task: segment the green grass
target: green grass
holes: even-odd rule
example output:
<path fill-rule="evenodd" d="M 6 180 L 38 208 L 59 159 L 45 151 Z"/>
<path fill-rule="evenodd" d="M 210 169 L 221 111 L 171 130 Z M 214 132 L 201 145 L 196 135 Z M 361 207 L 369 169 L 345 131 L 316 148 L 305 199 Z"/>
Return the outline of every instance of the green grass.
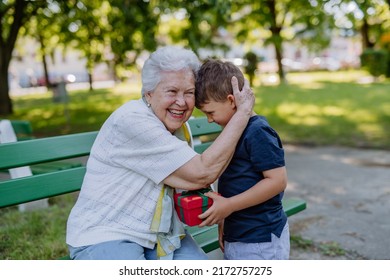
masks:
<path fill-rule="evenodd" d="M 91 92 L 87 90 L 78 90 L 69 92 L 70 100 L 68 104 L 52 103 L 51 93 L 31 95 L 13 98 L 14 102 L 15 114 L 10 118 L 28 120 L 31 122 L 35 136 L 40 137 L 98 130 L 106 119 L 114 110 L 127 101 L 131 99 L 135 99 L 140 97 L 140 85 L 126 84 L 118 84 L 114 88 L 106 89 L 98 89 Z"/>
<path fill-rule="evenodd" d="M 13 260 L 39 260 L 56 259 L 68 255 L 68 251 L 65 241 L 66 221 L 72 207 L 76 198 L 76 194 L 69 194 L 49 199 L 50 208 L 37 210 L 29 212 L 19 212 L 16 207 L 11 207 L 4 209 L 0 209 L 0 260 L 10 259 Z"/>
<path fill-rule="evenodd" d="M 280 134 L 283 141 L 287 143 L 319 145 L 338 145 L 354 147 L 364 147 L 390 149 L 390 81 L 385 82 L 368 84 L 360 84 L 356 82 L 359 78 L 358 72 L 341 72 L 343 73 L 303 74 L 291 74 L 289 85 L 260 87 L 256 88 L 256 112 L 265 115 L 271 124 Z"/>
<path fill-rule="evenodd" d="M 365 84 L 356 83 L 359 79 L 365 76 L 365 72 L 352 72 L 288 74 L 289 84 L 280 86 L 261 84 L 255 86 L 256 99 L 255 112 L 267 117 L 270 123 L 279 133 L 284 143 L 315 145 L 336 145 L 390 149 L 390 81 Z M 70 92 L 70 101 L 66 112 L 64 104 L 53 104 L 50 93 L 31 95 L 13 98 L 15 113 L 11 118 L 28 120 L 32 123 L 35 136 L 39 137 L 87 131 L 98 130 L 104 121 L 115 109 L 128 100 L 140 98 L 140 84 L 120 84 L 111 89 L 100 89 L 92 92 L 81 90 Z M 18 212 L 15 207 L 0 210 L 0 259 L 55 259 L 68 254 L 65 242 L 65 230 L 68 214 L 75 201 L 75 195 L 66 195 L 50 199 L 50 208 L 25 214 Z M 342 254 L 339 248 L 329 247 L 321 248 L 332 253 Z M 299 244 L 302 248 L 310 244 L 301 240 Z M 194 110 L 194 116 L 201 116 L 200 111 Z"/>
<path fill-rule="evenodd" d="M 291 251 L 301 251 L 315 253 L 322 255 L 324 259 L 348 259 L 357 260 L 364 259 L 364 257 L 360 255 L 356 252 L 347 250 L 341 247 L 341 245 L 336 242 L 331 241 L 327 242 L 315 242 L 311 240 L 300 237 L 302 236 L 291 235 L 290 238 Z"/>

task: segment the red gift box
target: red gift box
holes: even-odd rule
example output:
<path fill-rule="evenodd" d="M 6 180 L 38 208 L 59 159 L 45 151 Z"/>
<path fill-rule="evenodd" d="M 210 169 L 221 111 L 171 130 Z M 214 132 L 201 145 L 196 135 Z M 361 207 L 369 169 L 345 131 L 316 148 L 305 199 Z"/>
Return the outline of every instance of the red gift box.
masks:
<path fill-rule="evenodd" d="M 210 189 L 200 189 L 202 190 L 190 191 L 185 191 L 181 193 L 176 193 L 174 196 L 175 208 L 178 215 L 181 221 L 189 226 L 199 225 L 202 221 L 198 216 L 204 212 L 213 204 L 213 200 L 204 195 L 204 193 L 210 191 Z"/>

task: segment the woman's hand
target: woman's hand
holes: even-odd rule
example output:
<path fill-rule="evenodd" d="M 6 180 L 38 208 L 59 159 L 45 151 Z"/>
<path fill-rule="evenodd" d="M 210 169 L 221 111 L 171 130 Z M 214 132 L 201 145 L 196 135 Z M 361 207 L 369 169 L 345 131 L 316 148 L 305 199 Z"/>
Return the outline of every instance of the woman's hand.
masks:
<path fill-rule="evenodd" d="M 238 81 L 237 79 L 234 75 L 231 80 L 231 82 L 233 90 L 233 94 L 235 98 L 235 102 L 237 107 L 237 111 L 240 111 L 245 113 L 251 115 L 254 107 L 255 99 L 253 92 L 249 85 L 249 81 L 245 78 L 244 85 L 241 91 L 239 90 Z"/>
<path fill-rule="evenodd" d="M 198 226 L 201 227 L 206 226 L 210 226 L 214 224 L 218 224 L 222 222 L 228 216 L 233 212 L 233 209 L 230 207 L 231 203 L 229 203 L 229 199 L 223 197 L 214 192 L 209 192 L 205 193 L 205 197 L 206 196 L 212 199 L 213 199 L 213 205 L 206 211 L 200 215 L 198 217 L 204 221 Z"/>

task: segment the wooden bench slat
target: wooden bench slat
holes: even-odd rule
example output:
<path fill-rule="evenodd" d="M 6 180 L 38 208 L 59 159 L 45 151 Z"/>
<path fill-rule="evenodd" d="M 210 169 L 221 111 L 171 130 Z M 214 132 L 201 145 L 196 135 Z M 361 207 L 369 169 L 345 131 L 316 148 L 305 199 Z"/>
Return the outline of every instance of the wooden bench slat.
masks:
<path fill-rule="evenodd" d="M 197 243 L 203 250 L 203 251 L 207 253 L 217 249 L 219 248 L 218 231 L 218 227 L 217 225 L 213 225 L 213 226 L 201 228 L 197 227 L 186 227 L 189 232 L 193 237 Z"/>
<path fill-rule="evenodd" d="M 48 162 L 30 166 L 31 172 L 35 175 L 41 174 L 58 171 L 60 170 L 64 170 L 72 168 L 84 166 L 81 162 L 71 161 L 56 161 L 54 162 Z"/>
<path fill-rule="evenodd" d="M 86 167 L 77 167 L 70 169 L 38 175 L 31 176 L 5 181 L 0 181 L 0 208 L 10 206 L 41 199 L 72 192 L 80 190 L 81 185 L 86 171 Z"/>
<path fill-rule="evenodd" d="M 33 139 L 33 135 L 31 123 L 29 121 L 21 120 L 10 120 L 12 126 L 19 141 Z"/>
<path fill-rule="evenodd" d="M 287 216 L 291 216 L 306 209 L 306 201 L 302 199 L 292 197 L 294 198 L 283 198 L 282 202 L 283 206 L 283 208 Z"/>
<path fill-rule="evenodd" d="M 222 131 L 222 127 L 218 125 L 215 123 L 209 123 L 205 117 L 201 117 L 197 118 L 193 118 L 188 120 L 188 123 L 190 127 L 192 135 L 194 138 L 200 136 L 212 134 L 219 133 Z"/>
<path fill-rule="evenodd" d="M 198 153 L 202 153 L 213 143 L 211 142 L 206 142 L 208 143 L 203 143 L 194 145 L 194 150 Z"/>
<path fill-rule="evenodd" d="M 215 137 L 222 131 L 222 127 L 214 123 L 209 123 L 206 117 L 202 117 L 198 118 L 194 118 L 187 120 L 190 127 L 192 135 L 194 139 L 194 150 L 198 153 L 203 153 L 213 142 Z"/>
<path fill-rule="evenodd" d="M 62 170 L 70 168 L 82 166 L 82 162 L 71 161 L 67 162 L 61 161 L 50 161 L 52 162 L 39 163 L 41 164 L 29 166 L 33 174 L 41 174 L 51 172 L 58 170 Z M 32 127 L 30 122 L 25 120 L 10 120 L 13 129 L 16 137 L 17 137 L 17 141 L 22 141 L 34 139 Z M 6 170 L 1 170 L 0 172 L 4 172 Z"/>
<path fill-rule="evenodd" d="M 5 143 L 0 145 L 0 155 L 1 153 L 0 169 L 8 169 L 16 167 L 25 166 L 44 162 L 53 161 L 77 157 L 87 155 L 89 155 L 92 145 L 97 135 L 97 131 L 93 132 L 79 133 L 78 134 L 59 136 L 36 139 L 25 141 L 10 143 Z"/>

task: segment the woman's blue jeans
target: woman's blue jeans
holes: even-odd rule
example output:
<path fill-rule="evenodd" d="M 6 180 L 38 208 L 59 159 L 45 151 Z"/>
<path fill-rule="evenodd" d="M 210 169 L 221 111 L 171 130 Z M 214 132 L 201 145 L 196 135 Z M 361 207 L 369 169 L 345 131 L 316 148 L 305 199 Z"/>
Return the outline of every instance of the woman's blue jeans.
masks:
<path fill-rule="evenodd" d="M 70 256 L 72 259 L 79 260 L 157 260 L 157 248 L 151 249 L 145 248 L 136 243 L 126 240 L 113 240 L 88 246 L 76 247 L 69 246 Z M 207 260 L 208 258 L 201 248 L 196 243 L 192 236 L 187 233 L 185 237 L 181 241 L 181 247 L 174 252 L 173 257 L 174 260 Z"/>

